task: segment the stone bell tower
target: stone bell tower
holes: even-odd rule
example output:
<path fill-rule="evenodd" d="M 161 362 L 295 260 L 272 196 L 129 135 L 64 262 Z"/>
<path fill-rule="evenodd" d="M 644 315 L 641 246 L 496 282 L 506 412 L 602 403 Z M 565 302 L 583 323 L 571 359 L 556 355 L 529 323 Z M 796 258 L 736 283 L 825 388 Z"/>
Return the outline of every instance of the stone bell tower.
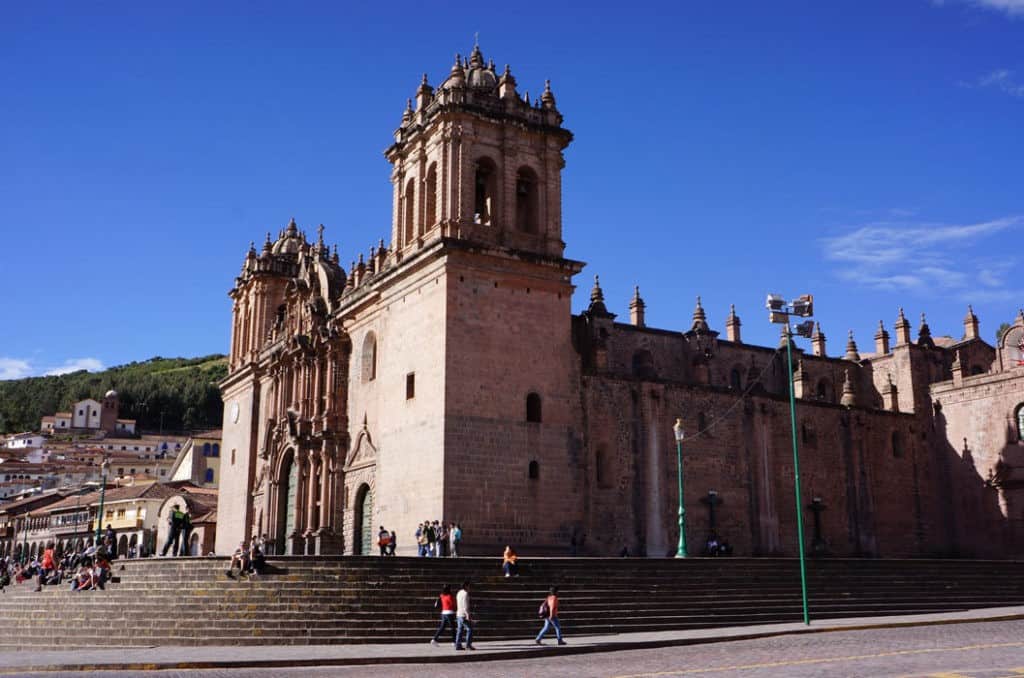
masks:
<path fill-rule="evenodd" d="M 561 127 L 562 119 L 548 82 L 540 98 L 531 102 L 529 93 L 517 93 L 517 84 L 507 65 L 499 77 L 492 62 L 486 63 L 478 45 L 467 61 L 457 55 L 448 77 L 434 91 L 425 76 L 416 93 L 415 108 L 410 98 L 386 158 L 392 163 L 393 203 L 392 243 L 394 251 L 404 256 L 438 237 L 451 237 L 554 257 L 562 256 L 561 189 L 562 152 L 572 140 L 572 133 Z"/>
<path fill-rule="evenodd" d="M 446 79 L 434 90 L 425 78 L 407 107 L 386 157 L 392 165 L 393 199 L 392 252 L 405 289 L 414 290 L 414 280 L 442 271 L 439 282 L 415 294 L 420 308 L 427 308 L 427 290 L 441 288 L 444 319 L 437 325 L 423 324 L 408 347 L 422 364 L 429 351 L 431 332 L 440 331 L 438 346 L 443 364 L 441 407 L 439 439 L 440 514 L 463 523 L 479 552 L 492 552 L 508 540 L 556 550 L 569 540 L 578 499 L 566 458 L 578 411 L 578 361 L 571 343 L 572 278 L 584 264 L 563 258 L 561 202 L 563 151 L 571 141 L 548 82 L 537 100 L 519 92 L 509 66 L 499 75 L 476 46 L 467 61 L 457 56 Z M 423 468 L 437 460 L 422 435 L 404 446 L 421 452 L 407 464 Z M 378 470 L 378 482 L 386 486 L 394 475 Z"/>

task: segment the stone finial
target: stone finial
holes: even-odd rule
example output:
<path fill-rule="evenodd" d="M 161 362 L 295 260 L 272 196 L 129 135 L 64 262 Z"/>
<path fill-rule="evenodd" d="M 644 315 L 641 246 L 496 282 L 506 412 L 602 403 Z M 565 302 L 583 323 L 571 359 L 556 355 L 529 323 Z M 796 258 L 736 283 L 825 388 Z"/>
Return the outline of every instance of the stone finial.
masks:
<path fill-rule="evenodd" d="M 851 377 L 850 370 L 846 370 L 845 373 L 841 401 L 842 406 L 853 407 L 856 403 L 856 394 Z"/>
<path fill-rule="evenodd" d="M 639 293 L 639 286 L 634 286 L 634 294 L 629 304 L 630 316 L 630 320 L 631 324 L 637 327 L 645 327 L 645 303 Z"/>
<path fill-rule="evenodd" d="M 931 335 L 929 327 L 926 320 L 926 315 L 923 311 L 921 314 L 921 323 L 919 329 L 918 341 L 916 342 L 920 345 L 934 345 Z"/>
<path fill-rule="evenodd" d="M 286 229 L 285 234 L 289 236 L 296 236 L 298 231 L 296 221 L 294 217 L 291 217 Z"/>
<path fill-rule="evenodd" d="M 879 319 L 878 329 L 875 334 L 875 352 L 879 355 L 884 355 L 889 353 L 889 334 L 885 329 L 883 321 Z"/>
<path fill-rule="evenodd" d="M 413 116 L 412 100 L 407 98 L 407 105 L 403 113 L 402 119 L 403 125 L 411 121 Z"/>
<path fill-rule="evenodd" d="M 517 97 L 516 88 L 517 83 L 510 70 L 510 66 L 506 63 L 503 74 L 500 77 L 498 82 L 499 86 L 499 96 L 503 99 L 512 99 Z"/>
<path fill-rule="evenodd" d="M 271 233 L 268 231 L 266 234 L 266 238 L 263 247 L 263 252 L 270 252 L 272 249 Z"/>
<path fill-rule="evenodd" d="M 432 93 L 432 87 L 430 86 L 427 73 L 423 73 L 422 77 L 421 82 L 417 90 L 417 94 L 426 93 Z"/>
<path fill-rule="evenodd" d="M 851 329 L 848 335 L 848 340 L 846 348 L 846 352 L 844 355 L 844 359 L 852 361 L 859 361 L 860 358 L 854 336 L 853 330 Z"/>
<path fill-rule="evenodd" d="M 706 320 L 706 315 L 701 303 L 701 298 L 698 294 L 696 298 L 696 304 L 693 313 L 691 331 L 695 331 L 706 332 L 710 329 Z"/>
<path fill-rule="evenodd" d="M 475 44 L 471 53 L 470 62 L 470 67 L 475 68 L 485 68 L 485 61 L 478 44 Z"/>
<path fill-rule="evenodd" d="M 1024 325 L 1024 308 L 1018 310 L 1018 314 L 1016 318 L 1015 323 L 1016 324 Z"/>
<path fill-rule="evenodd" d="M 741 343 L 741 335 L 740 331 L 741 323 L 740 319 L 736 313 L 735 304 L 730 304 L 730 311 L 726 321 L 726 331 L 728 340 L 737 343 Z"/>
<path fill-rule="evenodd" d="M 332 259 L 331 259 L 334 264 L 339 264 L 339 259 L 338 248 L 337 244 L 333 244 Z"/>
<path fill-rule="evenodd" d="M 975 339 L 979 338 L 979 322 L 977 317 L 974 313 L 972 307 L 969 303 L 967 313 L 964 319 L 964 339 Z"/>
<path fill-rule="evenodd" d="M 322 223 L 317 226 L 318 239 L 317 243 L 320 248 L 323 248 L 324 246 L 323 234 L 325 229 L 324 225 Z"/>
<path fill-rule="evenodd" d="M 824 357 L 826 354 L 826 338 L 820 327 L 820 323 L 816 322 L 811 338 L 812 351 L 815 356 Z"/>
<path fill-rule="evenodd" d="M 599 277 L 598 275 L 594 275 L 594 284 L 592 288 L 590 298 L 592 303 L 597 302 L 603 302 L 604 300 L 603 292 L 600 286 Z"/>
<path fill-rule="evenodd" d="M 790 340 L 790 334 L 789 329 L 787 325 L 783 324 L 784 325 L 780 325 L 780 338 L 779 342 L 778 347 L 781 348 L 785 347 Z"/>
<path fill-rule="evenodd" d="M 550 80 L 545 80 L 545 88 L 540 100 L 543 108 L 548 109 L 555 109 L 555 98 L 551 90 L 550 84 Z"/>
<path fill-rule="evenodd" d="M 910 343 L 910 326 L 904 314 L 904 310 L 900 306 L 897 319 L 894 325 L 896 335 L 895 344 L 897 346 L 905 345 Z"/>
<path fill-rule="evenodd" d="M 614 318 L 614 315 L 609 313 L 605 305 L 603 292 L 600 286 L 599 277 L 595 274 L 594 285 L 590 297 L 591 301 L 587 312 L 596 317 Z"/>
<path fill-rule="evenodd" d="M 250 241 L 250 246 L 248 252 L 248 256 L 252 257 L 256 257 L 256 252 L 255 245 L 254 241 Z"/>
<path fill-rule="evenodd" d="M 463 87 L 465 83 L 465 71 L 461 62 L 461 55 L 457 54 L 455 56 L 455 62 L 452 68 L 448 79 L 451 87 Z"/>

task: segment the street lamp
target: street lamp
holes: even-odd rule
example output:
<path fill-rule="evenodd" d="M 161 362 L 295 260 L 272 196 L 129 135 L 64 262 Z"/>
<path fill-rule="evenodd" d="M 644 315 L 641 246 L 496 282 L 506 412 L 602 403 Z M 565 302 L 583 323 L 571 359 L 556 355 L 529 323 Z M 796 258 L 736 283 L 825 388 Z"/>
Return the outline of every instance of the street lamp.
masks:
<path fill-rule="evenodd" d="M 95 544 L 98 550 L 102 532 L 102 521 L 104 508 L 105 492 L 105 488 L 107 477 L 107 473 L 110 461 L 109 456 L 105 454 L 101 467 L 102 472 L 101 477 L 101 485 L 100 502 L 97 517 L 97 522 L 95 538 Z"/>
<path fill-rule="evenodd" d="M 685 435 L 681 419 L 677 418 L 673 428 L 677 449 L 678 489 L 679 504 L 678 510 L 679 537 L 676 558 L 687 558 L 687 553 L 685 531 L 685 512 L 683 486 L 683 466 L 681 450 L 681 446 Z"/>
<path fill-rule="evenodd" d="M 766 307 L 769 311 L 769 319 L 771 323 L 785 325 L 785 330 L 788 366 L 787 379 L 789 386 L 789 396 L 794 468 L 794 486 L 797 522 L 803 617 L 804 623 L 809 625 L 809 620 L 803 525 L 800 485 L 797 427 L 795 408 L 795 397 L 793 381 L 792 340 L 794 333 L 809 338 L 812 334 L 814 322 L 810 320 L 791 326 L 789 321 L 791 315 L 803 318 L 807 318 L 813 315 L 813 295 L 803 295 L 787 305 L 784 298 L 776 294 L 769 294 L 766 300 Z"/>

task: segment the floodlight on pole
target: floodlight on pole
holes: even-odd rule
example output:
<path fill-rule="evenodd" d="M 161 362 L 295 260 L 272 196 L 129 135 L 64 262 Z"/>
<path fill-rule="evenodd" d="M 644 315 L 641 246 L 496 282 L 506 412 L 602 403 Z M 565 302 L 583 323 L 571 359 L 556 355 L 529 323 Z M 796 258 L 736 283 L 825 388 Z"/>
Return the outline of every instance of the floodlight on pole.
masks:
<path fill-rule="evenodd" d="M 770 311 L 770 319 L 772 323 L 786 325 L 785 329 L 788 369 L 787 376 L 790 406 L 791 432 L 794 467 L 794 491 L 797 517 L 798 547 L 801 582 L 803 621 L 809 625 L 809 619 L 802 507 L 800 484 L 799 460 L 793 376 L 792 341 L 795 331 L 798 335 L 810 337 L 814 326 L 813 321 L 808 320 L 791 328 L 788 316 L 809 317 L 813 311 L 813 295 L 803 295 L 787 305 L 779 295 L 768 294 L 766 305 Z"/>

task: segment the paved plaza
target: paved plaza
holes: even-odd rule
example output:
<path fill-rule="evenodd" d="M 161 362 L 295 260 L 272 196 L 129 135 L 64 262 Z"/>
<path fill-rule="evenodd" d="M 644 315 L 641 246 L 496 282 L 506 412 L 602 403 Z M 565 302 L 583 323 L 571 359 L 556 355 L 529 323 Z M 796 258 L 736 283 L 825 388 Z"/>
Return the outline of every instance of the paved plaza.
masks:
<path fill-rule="evenodd" d="M 718 629 L 712 631 L 634 634 L 572 638 L 569 646 L 536 648 L 530 641 L 479 642 L 477 653 L 456 653 L 446 646 L 414 645 L 343 645 L 318 647 L 144 648 L 54 652 L 8 652 L 0 656 L 0 672 L 20 676 L 128 676 L 160 670 L 159 676 L 266 676 L 419 676 L 425 673 L 448 676 L 514 676 L 640 678 L 701 675 L 765 677 L 856 676 L 938 676 L 956 678 L 1024 675 L 1024 607 L 938 615 L 839 620 L 811 624 L 811 629 L 794 624 Z"/>

